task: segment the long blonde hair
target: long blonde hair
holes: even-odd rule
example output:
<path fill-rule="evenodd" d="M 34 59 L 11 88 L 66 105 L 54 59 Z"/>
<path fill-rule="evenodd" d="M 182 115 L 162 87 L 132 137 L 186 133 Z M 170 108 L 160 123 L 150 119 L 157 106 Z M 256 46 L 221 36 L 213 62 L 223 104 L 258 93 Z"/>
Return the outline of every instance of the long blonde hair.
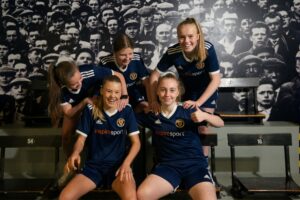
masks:
<path fill-rule="evenodd" d="M 93 105 L 93 109 L 92 111 L 93 117 L 95 120 L 99 119 L 103 121 L 105 121 L 105 118 L 103 112 L 103 97 L 100 92 L 100 94 L 97 98 L 95 104 Z M 108 76 L 103 79 L 103 83 L 102 88 L 108 82 L 112 82 L 121 83 L 120 79 L 115 75 L 110 75 L 112 76 Z"/>
<path fill-rule="evenodd" d="M 207 51 L 205 48 L 205 44 L 204 35 L 202 31 L 202 29 L 199 23 L 193 18 L 186 18 L 186 19 L 179 23 L 177 27 L 177 32 L 178 34 L 183 25 L 191 24 L 195 25 L 195 26 L 197 30 L 198 35 L 199 33 L 199 41 L 197 46 L 195 50 L 195 57 L 196 57 L 198 62 L 197 65 L 199 68 L 203 68 L 204 66 L 204 62 L 207 57 L 208 52 Z"/>

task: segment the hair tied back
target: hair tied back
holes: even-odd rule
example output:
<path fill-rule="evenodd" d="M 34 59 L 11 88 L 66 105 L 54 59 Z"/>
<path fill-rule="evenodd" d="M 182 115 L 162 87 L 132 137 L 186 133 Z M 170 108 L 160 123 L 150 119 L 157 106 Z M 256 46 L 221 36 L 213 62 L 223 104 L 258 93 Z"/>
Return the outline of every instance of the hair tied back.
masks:
<path fill-rule="evenodd" d="M 73 61 L 72 57 L 68 56 L 60 56 L 55 64 L 54 68 L 55 67 L 58 67 L 59 64 L 63 62 L 67 62 L 74 63 L 74 59 Z"/>

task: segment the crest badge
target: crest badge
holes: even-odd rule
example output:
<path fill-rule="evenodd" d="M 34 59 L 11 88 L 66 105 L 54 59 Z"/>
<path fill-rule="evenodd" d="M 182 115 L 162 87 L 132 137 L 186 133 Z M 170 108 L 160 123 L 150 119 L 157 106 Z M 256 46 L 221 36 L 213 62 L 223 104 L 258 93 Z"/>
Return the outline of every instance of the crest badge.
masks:
<path fill-rule="evenodd" d="M 196 68 L 199 69 L 203 69 L 205 65 L 203 62 L 199 62 L 199 60 L 196 64 Z"/>
<path fill-rule="evenodd" d="M 123 127 L 125 124 L 125 119 L 121 118 L 119 118 L 116 123 L 117 123 L 118 128 L 119 127 Z"/>
<path fill-rule="evenodd" d="M 186 125 L 185 124 L 184 120 L 180 119 L 177 119 L 175 123 L 176 127 L 178 128 L 182 128 Z"/>
<path fill-rule="evenodd" d="M 137 78 L 137 73 L 133 72 L 129 74 L 131 75 L 129 76 L 131 80 L 136 80 Z"/>

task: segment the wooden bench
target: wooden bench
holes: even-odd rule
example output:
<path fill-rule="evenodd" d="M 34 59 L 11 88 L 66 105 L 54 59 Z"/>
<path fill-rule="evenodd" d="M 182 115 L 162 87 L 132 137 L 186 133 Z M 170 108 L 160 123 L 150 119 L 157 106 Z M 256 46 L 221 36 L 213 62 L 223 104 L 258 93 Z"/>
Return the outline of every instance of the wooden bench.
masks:
<path fill-rule="evenodd" d="M 238 113 L 234 111 L 226 111 L 218 110 L 223 120 L 227 123 L 232 123 L 230 122 L 237 123 L 248 123 L 261 124 L 263 119 L 265 115 L 260 113 L 257 111 L 256 90 L 259 84 L 259 78 L 257 77 L 252 78 L 244 77 L 242 78 L 222 78 L 221 81 L 219 88 L 220 96 L 223 92 L 225 93 L 232 92 L 237 88 L 244 89 L 248 92 L 247 93 L 251 92 L 252 96 L 252 98 L 247 98 L 246 101 L 245 111 L 242 113 Z M 248 108 L 251 103 L 253 104 L 253 108 Z M 234 102 L 225 102 L 229 104 Z M 249 101 L 252 100 L 252 102 Z"/>
<path fill-rule="evenodd" d="M 232 185 L 231 192 L 234 197 L 243 197 L 244 195 L 256 193 L 285 193 L 289 195 L 292 194 L 300 194 L 300 187 L 296 184 L 291 175 L 290 167 L 289 146 L 292 145 L 292 138 L 290 133 L 284 133 L 262 134 L 246 134 L 228 133 L 228 145 L 230 146 L 231 158 L 231 169 Z M 282 147 L 284 151 L 284 158 L 282 162 L 286 163 L 285 164 L 285 177 L 263 177 L 259 176 L 249 177 L 241 177 L 237 174 L 236 165 L 235 146 L 249 146 L 253 149 L 253 146 L 275 146 Z"/>
<path fill-rule="evenodd" d="M 32 199 L 37 196 L 41 196 L 45 194 L 47 190 L 53 183 L 56 179 L 56 175 L 58 171 L 59 155 L 59 150 L 61 146 L 61 135 L 39 135 L 9 136 L 5 136 L 1 135 L 0 138 L 1 155 L 0 170 L 0 197 L 6 198 L 19 199 Z M 38 147 L 52 148 L 53 150 L 54 159 L 53 163 L 54 169 L 53 177 L 49 178 L 35 178 L 31 179 L 25 178 L 8 178 L 4 177 L 5 168 L 6 152 L 6 148 L 38 148 L 37 150 L 41 149 Z"/>

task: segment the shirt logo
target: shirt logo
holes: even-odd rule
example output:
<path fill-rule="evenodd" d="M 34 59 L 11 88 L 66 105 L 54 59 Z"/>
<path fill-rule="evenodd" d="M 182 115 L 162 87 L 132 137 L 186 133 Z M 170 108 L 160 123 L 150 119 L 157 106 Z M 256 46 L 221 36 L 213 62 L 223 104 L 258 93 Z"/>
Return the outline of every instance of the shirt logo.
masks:
<path fill-rule="evenodd" d="M 186 125 L 185 124 L 184 120 L 180 119 L 177 119 L 175 123 L 176 127 L 178 128 L 182 128 Z"/>
<path fill-rule="evenodd" d="M 210 176 L 206 174 L 204 177 L 204 179 L 209 179 L 210 181 L 211 177 Z"/>
<path fill-rule="evenodd" d="M 97 120 L 96 123 L 97 124 L 103 124 L 101 120 Z"/>
<path fill-rule="evenodd" d="M 183 68 L 181 65 L 179 66 L 178 67 L 179 70 L 183 70 Z"/>
<path fill-rule="evenodd" d="M 131 80 L 136 80 L 137 78 L 137 73 L 133 72 L 134 73 L 131 73 L 129 77 L 130 77 Z"/>
<path fill-rule="evenodd" d="M 71 99 L 70 98 L 69 103 L 74 103 L 74 101 L 75 100 Z"/>
<path fill-rule="evenodd" d="M 153 123 L 157 124 L 161 124 L 161 121 L 158 119 Z"/>
<path fill-rule="evenodd" d="M 116 123 L 117 123 L 118 128 L 119 127 L 123 127 L 125 124 L 125 119 L 121 118 L 119 118 Z"/>

